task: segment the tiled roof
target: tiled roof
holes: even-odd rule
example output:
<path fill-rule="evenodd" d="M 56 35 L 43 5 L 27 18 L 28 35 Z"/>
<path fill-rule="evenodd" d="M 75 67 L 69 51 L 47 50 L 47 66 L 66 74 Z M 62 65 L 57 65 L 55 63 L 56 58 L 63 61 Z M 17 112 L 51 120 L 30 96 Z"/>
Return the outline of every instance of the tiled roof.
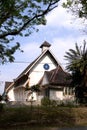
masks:
<path fill-rule="evenodd" d="M 58 62 L 50 50 L 47 50 L 45 51 L 38 56 L 31 64 L 27 66 L 27 67 L 15 80 L 15 81 L 22 77 L 23 76 L 29 73 L 30 70 L 41 58 L 48 53 L 49 53 L 54 60 L 57 65 L 58 65 Z"/>
<path fill-rule="evenodd" d="M 38 56 L 32 63 L 28 65 L 25 69 L 14 81 L 9 87 L 5 89 L 7 91 L 14 86 L 15 83 L 17 83 L 25 77 L 29 75 L 29 73 L 33 67 L 37 64 L 39 60 L 45 56 L 47 53 L 52 59 L 53 57 L 53 61 L 58 67 L 59 64 L 55 57 L 50 50 L 47 50 L 45 51 Z M 23 83 L 23 85 L 25 81 L 26 82 L 25 80 Z M 27 80 L 27 79 L 26 78 L 26 80 Z M 20 82 L 20 84 L 21 84 L 21 83 Z"/>
<path fill-rule="evenodd" d="M 46 41 L 39 47 L 42 48 L 44 46 L 49 47 L 52 45 Z"/>
<path fill-rule="evenodd" d="M 4 92 L 12 83 L 13 82 L 10 82 L 6 81 L 5 84 Z"/>
<path fill-rule="evenodd" d="M 60 85 L 69 85 L 71 81 L 70 80 L 69 78 L 70 74 L 64 71 L 61 67 L 62 66 L 59 66 L 55 69 L 50 71 L 46 71 L 45 73 L 47 76 L 47 77 L 49 84 Z"/>
<path fill-rule="evenodd" d="M 19 78 L 19 79 L 14 82 L 14 87 L 21 86 L 23 86 L 26 81 L 28 80 L 28 76 L 27 75 L 23 75 L 23 76 Z"/>

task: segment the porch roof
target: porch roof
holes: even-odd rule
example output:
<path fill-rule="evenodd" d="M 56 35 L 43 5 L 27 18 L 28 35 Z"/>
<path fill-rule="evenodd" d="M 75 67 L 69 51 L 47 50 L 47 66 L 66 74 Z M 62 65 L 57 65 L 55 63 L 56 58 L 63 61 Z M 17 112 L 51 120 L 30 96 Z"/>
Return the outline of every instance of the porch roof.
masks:
<path fill-rule="evenodd" d="M 56 69 L 49 71 L 45 71 L 44 75 L 40 82 L 38 83 L 41 85 L 43 81 L 44 77 L 47 78 L 47 83 L 42 86 L 47 85 L 45 86 L 49 85 L 52 85 L 57 86 L 55 85 L 59 86 L 63 86 L 61 87 L 65 86 L 69 86 L 71 82 L 70 75 L 70 74 L 64 71 L 61 67 L 62 66 L 58 66 Z"/>

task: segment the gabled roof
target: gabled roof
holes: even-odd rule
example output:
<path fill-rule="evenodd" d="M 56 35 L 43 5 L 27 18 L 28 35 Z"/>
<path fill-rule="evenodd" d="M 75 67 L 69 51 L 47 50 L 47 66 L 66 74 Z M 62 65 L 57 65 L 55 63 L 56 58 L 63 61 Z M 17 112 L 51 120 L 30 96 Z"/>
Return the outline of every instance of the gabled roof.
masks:
<path fill-rule="evenodd" d="M 50 71 L 45 71 L 43 78 L 41 79 L 41 81 L 39 82 L 40 86 L 42 84 L 44 76 L 46 76 L 48 83 L 46 85 L 48 84 L 48 85 L 61 85 L 62 86 L 70 85 L 71 80 L 69 78 L 70 77 L 70 74 L 66 72 L 61 67 L 60 65 L 56 69 Z M 44 85 L 45 85 L 45 84 Z"/>
<path fill-rule="evenodd" d="M 7 91 L 11 88 L 12 88 L 12 85 L 13 87 L 15 83 L 19 81 L 17 80 L 20 80 L 27 76 L 28 76 L 28 75 L 31 70 L 41 59 L 42 58 L 46 55 L 49 54 L 51 58 L 52 57 L 54 60 L 54 62 L 58 67 L 59 63 L 56 59 L 52 52 L 48 49 L 44 51 L 32 62 L 32 63 L 27 66 L 27 68 L 25 68 L 25 69 L 14 81 L 7 89 L 6 87 Z M 24 85 L 24 82 L 23 83 Z"/>
<path fill-rule="evenodd" d="M 6 92 L 10 87 L 11 89 L 11 87 L 13 84 L 13 82 L 10 82 L 6 81 L 5 84 L 4 92 Z"/>
<path fill-rule="evenodd" d="M 59 65 L 59 63 L 56 59 L 55 57 L 50 50 L 46 50 L 42 53 L 41 54 L 40 56 L 39 56 L 28 66 L 27 67 L 15 80 L 15 81 L 22 77 L 23 76 L 29 73 L 32 68 L 36 65 L 38 61 L 48 53 L 54 60 L 55 64 Z"/>
<path fill-rule="evenodd" d="M 10 82 L 6 81 L 5 84 L 5 89 L 6 89 L 10 86 L 12 82 Z"/>

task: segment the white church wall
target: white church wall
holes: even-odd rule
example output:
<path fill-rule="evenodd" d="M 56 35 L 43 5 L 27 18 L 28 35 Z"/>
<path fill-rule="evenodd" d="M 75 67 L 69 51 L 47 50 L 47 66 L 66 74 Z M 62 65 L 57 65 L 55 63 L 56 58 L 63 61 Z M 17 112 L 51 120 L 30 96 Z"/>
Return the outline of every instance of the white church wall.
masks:
<path fill-rule="evenodd" d="M 62 100 L 63 98 L 63 91 L 57 90 L 50 90 L 50 94 L 49 95 L 51 100 Z"/>
<path fill-rule="evenodd" d="M 56 68 L 56 66 L 50 57 L 48 55 L 42 59 L 35 67 L 34 69 L 33 67 L 33 69 L 30 75 L 29 74 L 30 82 L 30 86 L 37 84 L 39 80 L 40 80 L 44 73 L 44 71 L 47 71 L 45 70 L 43 66 L 44 66 L 45 63 L 49 64 L 49 68 L 50 69 L 46 70 L 49 71 Z"/>
<path fill-rule="evenodd" d="M 46 75 L 44 75 L 43 79 L 41 84 L 42 86 L 48 84 L 48 80 Z"/>
<path fill-rule="evenodd" d="M 18 88 L 17 88 L 14 90 L 15 98 L 16 101 L 26 101 L 26 96 L 25 89 L 26 88 L 20 87 Z"/>
<path fill-rule="evenodd" d="M 14 92 L 14 88 L 13 88 L 9 90 L 8 95 L 8 100 L 11 101 L 15 101 Z"/>
<path fill-rule="evenodd" d="M 43 45 L 42 50 L 43 51 L 42 56 L 38 58 L 38 62 L 36 59 L 36 63 L 34 60 L 33 66 L 34 64 L 36 65 L 32 67 L 32 66 L 28 69 L 30 70 L 29 75 L 29 86 L 32 86 L 38 83 L 42 77 L 45 71 L 48 71 L 55 69 L 57 67 L 57 63 L 53 63 L 55 62 L 53 61 L 57 59 L 51 54 L 49 53 L 51 52 L 46 52 L 44 53 L 45 50 L 49 49 L 49 45 Z M 28 92 L 25 92 L 24 88 L 21 86 L 20 89 L 18 85 L 18 88 L 14 89 L 13 88 L 8 92 L 8 96 L 11 97 L 12 102 L 13 101 L 26 101 L 26 99 L 30 100 L 32 96 L 32 95 L 29 95 L 28 97 Z M 33 101 L 34 100 L 39 100 L 43 97 L 42 96 L 38 97 L 36 93 L 33 93 Z M 55 94 L 60 96 L 61 100 L 62 98 L 62 93 L 60 92 L 55 92 Z M 47 70 L 46 69 L 45 67 L 44 69 L 44 64 L 48 64 L 49 65 L 49 69 Z M 52 92 L 51 91 L 52 99 L 54 94 L 53 92 Z M 44 79 L 45 81 L 44 80 L 45 84 L 47 81 L 48 80 Z"/>

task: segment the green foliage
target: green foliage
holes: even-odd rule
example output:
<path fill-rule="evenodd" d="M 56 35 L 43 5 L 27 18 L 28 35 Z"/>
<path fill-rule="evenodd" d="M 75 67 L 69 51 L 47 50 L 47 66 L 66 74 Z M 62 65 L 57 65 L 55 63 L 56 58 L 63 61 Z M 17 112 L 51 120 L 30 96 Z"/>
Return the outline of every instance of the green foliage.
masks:
<path fill-rule="evenodd" d="M 50 105 L 54 107 L 56 107 L 58 105 L 56 100 L 50 100 Z"/>
<path fill-rule="evenodd" d="M 47 97 L 43 97 L 45 98 L 42 98 L 41 103 L 41 105 L 46 107 L 51 106 L 55 106 L 53 107 L 57 106 L 57 101 L 55 100 L 51 100 Z"/>
<path fill-rule="evenodd" d="M 35 126 L 34 128 L 36 128 L 36 126 L 49 126 L 52 127 L 50 126 L 59 127 L 57 128 L 62 127 L 68 127 L 73 126 L 80 125 L 80 126 L 85 124 L 86 126 L 87 124 L 87 108 L 85 107 L 70 108 L 70 107 L 40 107 L 41 106 L 37 107 L 33 107 L 32 111 L 31 112 L 31 108 L 28 106 L 25 107 L 13 107 L 15 108 L 8 107 L 10 108 L 6 107 L 5 106 L 4 112 L 3 110 L 0 114 L 0 128 L 7 129 L 5 128 L 11 129 L 9 128 L 13 129 L 18 126 L 23 128 L 23 126 L 28 126 L 29 130 L 30 128 L 30 126 Z"/>
<path fill-rule="evenodd" d="M 2 95 L 0 95 L 0 101 L 2 101 Z"/>
<path fill-rule="evenodd" d="M 43 99 L 42 97 L 41 104 L 43 106 L 50 106 L 50 99 L 48 97 L 44 97 Z"/>
<path fill-rule="evenodd" d="M 0 103 L 0 111 L 1 113 L 4 109 L 4 104 Z"/>
<path fill-rule="evenodd" d="M 71 0 L 67 0 L 66 3 L 63 3 L 63 7 L 66 8 L 68 8 L 72 5 L 72 1 Z"/>
<path fill-rule="evenodd" d="M 79 101 L 83 102 L 83 99 L 86 98 L 87 90 L 87 54 L 86 41 L 84 41 L 83 44 L 83 49 L 81 45 L 79 48 L 77 44 L 76 44 L 75 49 L 76 50 L 70 49 L 68 53 L 67 51 L 65 56 L 66 60 L 68 60 L 68 64 L 66 68 L 68 69 L 66 70 L 69 70 L 72 74 L 71 79 L 72 77 L 72 86 L 75 87 L 75 93 L 77 98 L 79 98 Z"/>
<path fill-rule="evenodd" d="M 59 106 L 66 107 L 76 107 L 77 105 L 75 100 L 66 99 L 68 100 L 64 100 L 60 102 Z"/>
<path fill-rule="evenodd" d="M 15 61 L 14 60 L 14 56 L 12 55 L 16 52 L 15 51 L 19 49 L 20 51 L 20 45 L 17 41 L 16 45 L 10 45 L 9 43 L 14 40 L 15 36 L 19 35 L 20 36 L 29 36 L 35 29 L 37 25 L 45 25 L 46 23 L 45 15 L 56 7 L 57 7 L 58 1 L 60 0 L 0 0 L 0 63 L 3 63 L 7 61 L 8 59 L 11 62 Z M 37 29 L 36 30 L 37 32 Z"/>
<path fill-rule="evenodd" d="M 66 8 L 67 8 L 71 11 L 74 13 L 72 14 L 74 14 L 81 18 L 86 18 L 87 20 L 87 0 L 67 0 L 67 1 L 63 3 L 63 7 Z"/>
<path fill-rule="evenodd" d="M 3 98 L 4 101 L 7 102 L 9 101 L 8 95 L 5 95 Z"/>
<path fill-rule="evenodd" d="M 28 84 L 25 89 L 27 91 L 31 90 L 33 92 L 40 92 L 40 87 L 37 83 L 36 85 L 34 85 L 30 87 L 29 86 Z"/>
<path fill-rule="evenodd" d="M 13 55 L 18 48 L 20 51 L 20 44 L 18 42 L 15 46 L 11 47 L 7 45 L 6 46 L 1 44 L 0 45 L 0 63 L 4 64 L 6 61 L 7 63 L 7 58 L 8 60 L 8 61 L 13 62 L 15 58 L 14 57 Z"/>
<path fill-rule="evenodd" d="M 40 87 L 37 83 L 36 85 L 31 86 L 30 90 L 33 92 L 40 92 Z"/>

